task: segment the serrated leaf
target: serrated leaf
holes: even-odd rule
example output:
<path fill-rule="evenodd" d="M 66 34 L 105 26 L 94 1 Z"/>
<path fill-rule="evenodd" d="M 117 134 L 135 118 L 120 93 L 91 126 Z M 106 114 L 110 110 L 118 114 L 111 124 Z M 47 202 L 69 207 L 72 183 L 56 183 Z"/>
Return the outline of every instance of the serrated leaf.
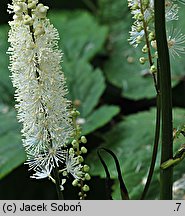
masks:
<path fill-rule="evenodd" d="M 106 148 L 110 149 L 115 153 L 119 160 L 121 165 L 123 177 L 132 199 L 139 199 L 142 191 L 144 187 L 144 184 L 150 164 L 151 157 L 152 153 L 152 149 L 154 137 L 155 119 L 155 111 L 156 110 L 152 109 L 149 111 L 142 112 L 125 117 L 123 121 L 117 125 L 109 132 L 104 135 L 105 142 L 102 146 Z M 91 175 L 98 175 L 104 178 L 104 172 L 98 159 L 96 152 L 94 150 L 88 157 L 87 163 L 91 166 Z M 159 181 L 159 167 L 160 159 L 158 156 L 157 163 L 154 178 L 148 195 L 148 199 L 154 199 L 158 197 Z M 174 127 L 177 127 L 177 125 L 184 124 L 185 114 L 185 109 L 174 109 Z M 110 171 L 112 178 L 116 180 L 116 173 L 115 168 L 111 161 L 107 157 L 106 163 Z M 114 188 L 114 198 L 119 199 L 119 187 L 118 182 L 115 182 Z M 174 179 L 178 178 L 179 174 L 182 174 L 182 171 L 178 165 L 174 170 L 179 170 L 174 173 L 175 176 Z M 178 144 L 174 144 L 174 148 L 179 148 Z M 155 192 L 152 190 L 155 189 Z"/>
<path fill-rule="evenodd" d="M 0 113 L 0 179 L 2 178 L 14 169 L 25 161 L 26 156 L 22 145 L 20 129 L 20 125 L 17 123 L 15 111 L 13 110 L 8 111 L 10 112 L 4 113 Z"/>
<path fill-rule="evenodd" d="M 82 132 L 84 135 L 89 133 L 103 126 L 110 121 L 113 117 L 119 113 L 119 107 L 115 106 L 111 106 L 105 105 L 97 109 L 85 119 L 85 123 L 82 126 Z"/>
<path fill-rule="evenodd" d="M 52 13 L 50 13 L 50 17 L 51 21 L 58 30 L 61 37 L 59 44 L 62 49 L 64 53 L 64 60 L 71 61 L 77 60 L 79 59 L 83 59 L 87 61 L 93 58 L 97 52 L 101 50 L 104 43 L 107 37 L 108 32 L 108 28 L 105 26 L 100 26 L 95 19 L 90 13 L 82 11 L 70 13 L 64 13 L 61 11 L 55 11 Z"/>
<path fill-rule="evenodd" d="M 78 109 L 81 113 L 81 117 L 84 118 L 91 112 L 97 104 L 105 88 L 105 81 L 102 73 L 100 69 L 93 69 L 92 66 L 83 60 L 78 60 L 80 61 L 66 62 L 64 65 L 65 76 L 67 80 L 67 83 L 69 91 L 69 97 L 75 104 L 77 100 L 79 104 Z"/>

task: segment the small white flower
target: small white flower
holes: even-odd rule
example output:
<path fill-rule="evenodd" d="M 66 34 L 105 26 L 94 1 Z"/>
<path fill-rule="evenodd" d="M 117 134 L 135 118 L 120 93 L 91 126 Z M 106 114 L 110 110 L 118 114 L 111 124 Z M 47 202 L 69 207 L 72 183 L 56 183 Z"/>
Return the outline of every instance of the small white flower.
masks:
<path fill-rule="evenodd" d="M 137 26 L 136 25 L 132 25 L 131 30 L 130 32 L 129 30 L 130 38 L 128 40 L 130 44 L 134 46 L 135 47 L 139 46 L 138 45 L 137 40 L 139 37 L 141 41 L 142 37 L 143 39 L 145 32 L 144 34 L 144 30 L 142 30 L 139 32 L 138 33 Z"/>
<path fill-rule="evenodd" d="M 181 31 L 181 30 L 176 29 L 172 28 L 169 32 L 166 33 L 168 33 L 168 37 L 167 39 L 169 51 L 173 58 L 175 58 L 176 54 L 179 58 L 180 56 L 180 54 L 185 54 L 185 36 Z"/>
<path fill-rule="evenodd" d="M 66 158 L 66 163 L 65 161 L 66 167 L 66 171 L 72 175 L 75 179 L 79 179 L 83 177 L 83 173 L 82 170 L 83 166 L 79 163 L 79 160 L 77 156 L 76 158 L 74 154 L 68 154 L 68 156 Z"/>
<path fill-rule="evenodd" d="M 166 0 L 165 3 L 165 13 L 166 21 L 178 20 L 179 17 L 178 16 L 179 6 L 178 5 L 173 3 L 172 1 L 168 0 Z"/>
<path fill-rule="evenodd" d="M 40 167 L 40 169 L 36 171 L 37 172 L 32 175 L 34 176 L 31 176 L 31 178 L 40 179 L 46 178 L 50 176 L 51 170 L 52 169 L 48 167 L 50 166 L 46 166 L 43 168 L 44 167 Z"/>
<path fill-rule="evenodd" d="M 28 155 L 28 158 L 26 163 L 24 163 L 29 165 L 29 170 L 33 170 L 35 171 L 39 170 L 43 168 L 45 170 L 46 168 L 44 167 L 47 167 L 47 169 L 52 170 L 53 167 L 59 167 L 60 164 L 63 164 L 66 157 L 66 151 L 64 150 L 57 149 L 59 150 L 57 150 L 53 148 L 49 148 L 48 151 L 41 153 L 38 154 L 33 156 L 32 154 Z"/>

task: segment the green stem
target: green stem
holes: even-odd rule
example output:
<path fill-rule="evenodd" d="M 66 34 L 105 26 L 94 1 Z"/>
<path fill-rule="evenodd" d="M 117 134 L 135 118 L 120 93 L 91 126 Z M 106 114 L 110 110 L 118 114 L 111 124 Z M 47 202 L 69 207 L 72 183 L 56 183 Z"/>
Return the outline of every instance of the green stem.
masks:
<path fill-rule="evenodd" d="M 63 194 L 60 188 L 60 182 L 59 171 L 57 167 L 55 165 L 55 168 L 53 170 L 54 180 L 55 178 L 56 189 L 59 201 L 60 200 L 64 200 Z"/>
<path fill-rule="evenodd" d="M 142 200 L 144 199 L 148 191 L 152 178 L 154 171 L 157 155 L 159 142 L 160 132 L 160 118 L 161 114 L 160 116 L 161 111 L 160 100 L 160 95 L 158 92 L 156 99 L 156 107 L 157 105 L 156 113 L 156 121 L 155 132 L 155 136 L 153 150 L 152 158 L 150 167 L 147 179 L 147 182 L 146 182 L 144 190 L 142 194 L 141 199 Z"/>
<path fill-rule="evenodd" d="M 171 80 L 170 63 L 169 54 L 166 36 L 165 13 L 165 0 L 154 0 L 155 18 L 155 29 L 157 45 L 158 54 L 159 62 L 160 84 L 161 100 L 162 122 L 162 140 L 161 159 L 161 163 L 162 163 L 173 157 L 173 132 L 172 127 L 173 129 L 172 120 L 172 97 Z M 165 170 L 161 170 L 160 175 L 160 198 L 167 200 L 172 199 L 172 189 L 173 175 L 173 171 L 172 167 Z"/>

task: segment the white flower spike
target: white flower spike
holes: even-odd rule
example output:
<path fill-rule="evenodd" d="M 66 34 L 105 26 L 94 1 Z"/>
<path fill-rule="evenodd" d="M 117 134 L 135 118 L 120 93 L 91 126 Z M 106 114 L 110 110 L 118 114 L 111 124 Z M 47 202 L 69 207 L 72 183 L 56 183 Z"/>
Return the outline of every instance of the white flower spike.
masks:
<path fill-rule="evenodd" d="M 66 98 L 67 91 L 63 73 L 60 66 L 62 54 L 58 49 L 58 42 L 59 36 L 57 30 L 50 23 L 46 16 L 48 8 L 42 4 L 38 4 L 38 0 L 12 0 L 13 4 L 9 6 L 9 11 L 14 14 L 13 21 L 9 22 L 10 27 L 9 36 L 10 47 L 8 51 L 10 55 L 10 68 L 13 85 L 16 89 L 15 96 L 17 102 L 16 106 L 18 113 L 18 119 L 23 125 L 22 133 L 23 139 L 23 144 L 27 153 L 29 167 L 37 173 L 32 177 L 39 178 L 43 178 L 48 176 L 51 172 L 53 167 L 58 166 L 65 161 L 66 151 L 64 151 L 64 147 L 71 137 L 73 130 L 72 120 L 69 109 L 70 104 Z"/>

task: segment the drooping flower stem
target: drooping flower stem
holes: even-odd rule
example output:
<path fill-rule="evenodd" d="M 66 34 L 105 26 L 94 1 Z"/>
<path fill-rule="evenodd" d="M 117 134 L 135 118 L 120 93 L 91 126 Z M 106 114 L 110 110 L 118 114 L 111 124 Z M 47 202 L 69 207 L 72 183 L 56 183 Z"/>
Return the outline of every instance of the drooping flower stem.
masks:
<path fill-rule="evenodd" d="M 154 0 L 155 20 L 155 29 L 157 45 L 159 63 L 160 83 L 161 102 L 162 120 L 162 142 L 161 159 L 161 163 L 162 163 L 173 157 L 173 146 L 172 113 L 172 99 L 171 80 L 170 63 L 169 54 L 166 36 L 165 13 L 165 0 Z M 165 199 L 167 200 L 172 199 L 172 187 L 173 175 L 173 171 L 172 167 L 165 170 L 161 170 L 160 175 L 160 197 L 163 201 Z"/>

